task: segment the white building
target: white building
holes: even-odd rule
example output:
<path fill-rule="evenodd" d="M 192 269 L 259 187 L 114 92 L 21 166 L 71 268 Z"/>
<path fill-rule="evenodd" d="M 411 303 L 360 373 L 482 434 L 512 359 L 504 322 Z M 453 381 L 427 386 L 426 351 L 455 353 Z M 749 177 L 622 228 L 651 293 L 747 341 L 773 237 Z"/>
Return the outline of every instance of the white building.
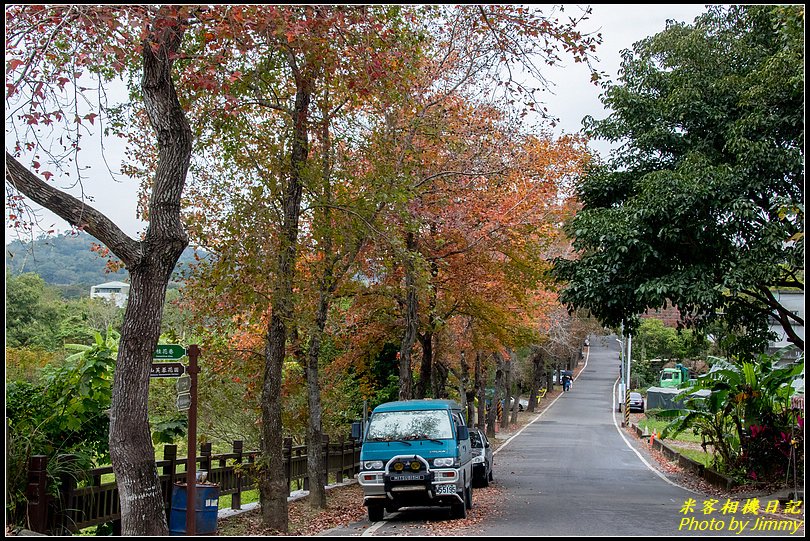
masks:
<path fill-rule="evenodd" d="M 777 339 L 769 344 L 769 352 L 772 353 L 785 348 L 789 348 L 786 358 L 793 360 L 802 353 L 792 343 L 788 341 L 786 332 L 779 322 L 772 318 L 770 322 L 770 330 L 777 335 Z M 778 302 L 788 310 L 799 316 L 803 321 L 805 316 L 804 303 L 804 291 L 775 291 L 774 294 Z M 804 340 L 804 326 L 794 323 L 792 326 L 794 332 Z"/>
<path fill-rule="evenodd" d="M 116 281 L 96 285 L 91 287 L 90 298 L 105 298 L 114 302 L 119 307 L 124 307 L 127 302 L 130 288 L 130 284 Z"/>

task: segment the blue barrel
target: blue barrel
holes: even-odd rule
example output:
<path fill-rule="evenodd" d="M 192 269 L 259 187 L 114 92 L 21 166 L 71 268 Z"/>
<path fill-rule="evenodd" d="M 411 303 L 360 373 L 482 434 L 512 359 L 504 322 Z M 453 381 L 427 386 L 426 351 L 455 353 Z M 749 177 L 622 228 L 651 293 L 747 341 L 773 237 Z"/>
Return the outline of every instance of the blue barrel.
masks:
<path fill-rule="evenodd" d="M 201 535 L 216 533 L 217 525 L 218 506 L 219 486 L 214 484 L 197 484 L 195 491 L 195 516 L 196 534 Z M 171 503 L 172 503 L 169 523 L 171 535 L 186 535 L 187 517 L 188 504 L 187 499 L 186 484 L 177 483 L 173 486 Z"/>

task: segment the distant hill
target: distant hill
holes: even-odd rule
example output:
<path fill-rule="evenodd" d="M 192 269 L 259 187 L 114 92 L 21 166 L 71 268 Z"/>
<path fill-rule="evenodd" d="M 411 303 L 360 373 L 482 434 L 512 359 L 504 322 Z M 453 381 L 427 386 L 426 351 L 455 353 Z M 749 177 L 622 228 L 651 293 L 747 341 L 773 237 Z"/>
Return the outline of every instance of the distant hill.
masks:
<path fill-rule="evenodd" d="M 102 244 L 96 239 L 83 231 L 76 234 L 65 233 L 35 240 L 31 243 L 26 243 L 16 240 L 6 245 L 6 271 L 15 275 L 29 272 L 37 273 L 48 284 L 58 286 L 66 297 L 89 296 L 90 286 L 111 281 L 120 281 L 129 282 L 129 273 L 125 269 L 114 273 L 105 272 L 106 259 L 91 250 L 91 243 Z M 178 267 L 195 263 L 192 249 L 186 248 L 178 263 Z M 181 280 L 176 270 L 177 280 Z M 177 287 L 179 283 L 169 284 Z"/>

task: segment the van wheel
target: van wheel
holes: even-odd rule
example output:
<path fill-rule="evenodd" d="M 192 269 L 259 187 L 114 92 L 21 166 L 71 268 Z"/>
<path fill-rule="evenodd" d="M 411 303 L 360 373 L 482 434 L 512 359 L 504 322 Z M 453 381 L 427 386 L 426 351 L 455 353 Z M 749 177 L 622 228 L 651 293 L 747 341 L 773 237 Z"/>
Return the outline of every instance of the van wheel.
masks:
<path fill-rule="evenodd" d="M 455 503 L 451 506 L 450 514 L 452 519 L 465 519 L 467 516 L 467 510 L 466 501 L 463 502 Z"/>
<path fill-rule="evenodd" d="M 480 483 L 480 486 L 484 488 L 488 487 L 491 479 L 491 471 L 489 474 L 485 474 L 483 478 Z"/>
<path fill-rule="evenodd" d="M 368 505 L 368 517 L 371 522 L 378 522 L 384 519 L 385 508 L 381 505 Z"/>
<path fill-rule="evenodd" d="M 470 483 L 470 486 L 466 489 L 465 494 L 465 505 L 467 509 L 472 509 L 473 505 L 473 500 L 472 502 L 473 496 L 472 486 Z"/>

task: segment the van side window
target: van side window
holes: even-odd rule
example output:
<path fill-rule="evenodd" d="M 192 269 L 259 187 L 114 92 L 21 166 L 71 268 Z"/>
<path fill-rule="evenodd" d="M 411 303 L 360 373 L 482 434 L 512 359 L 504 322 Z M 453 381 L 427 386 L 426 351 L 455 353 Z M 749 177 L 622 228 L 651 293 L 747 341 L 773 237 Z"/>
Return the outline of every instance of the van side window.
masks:
<path fill-rule="evenodd" d="M 456 427 L 461 426 L 465 426 L 465 423 L 463 418 L 460 414 L 456 413 L 453 413 L 452 416 Z"/>

